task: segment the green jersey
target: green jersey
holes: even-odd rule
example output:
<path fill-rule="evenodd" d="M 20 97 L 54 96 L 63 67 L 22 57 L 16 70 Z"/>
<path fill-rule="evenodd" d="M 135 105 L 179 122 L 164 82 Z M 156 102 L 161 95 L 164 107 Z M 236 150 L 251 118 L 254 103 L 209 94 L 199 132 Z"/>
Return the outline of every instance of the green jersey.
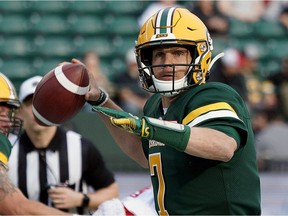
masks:
<path fill-rule="evenodd" d="M 4 165 L 5 166 L 7 166 L 9 157 L 11 152 L 12 146 L 8 139 L 4 134 L 0 133 L 0 163 Z"/>
<path fill-rule="evenodd" d="M 149 161 L 150 173 L 153 186 L 155 203 L 156 209 L 160 215 L 178 215 L 182 214 L 186 215 L 199 214 L 211 215 L 218 214 L 226 215 L 231 214 L 237 215 L 242 214 L 246 215 L 251 214 L 256 215 L 261 213 L 260 202 L 260 182 L 258 172 L 254 142 L 254 137 L 251 125 L 249 114 L 241 97 L 230 86 L 220 83 L 212 82 L 192 88 L 178 96 L 164 114 L 160 94 L 154 94 L 147 102 L 144 108 L 144 115 L 151 117 L 179 123 L 187 125 L 191 127 L 204 127 L 219 130 L 232 137 L 236 140 L 238 146 L 231 161 L 226 162 L 204 159 L 186 154 L 157 141 L 142 139 L 144 152 Z M 169 131 L 167 135 L 169 138 Z"/>

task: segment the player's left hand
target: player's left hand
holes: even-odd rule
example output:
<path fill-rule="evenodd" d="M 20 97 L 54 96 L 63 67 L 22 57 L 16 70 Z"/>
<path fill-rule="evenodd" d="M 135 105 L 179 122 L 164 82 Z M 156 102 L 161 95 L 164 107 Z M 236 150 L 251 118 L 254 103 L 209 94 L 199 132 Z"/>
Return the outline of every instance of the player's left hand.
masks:
<path fill-rule="evenodd" d="M 107 116 L 110 117 L 110 121 L 113 126 L 123 129 L 129 132 L 137 135 L 143 137 L 148 138 L 149 136 L 149 127 L 144 117 L 140 119 L 140 118 L 136 116 L 121 110 L 116 110 L 104 107 L 97 106 L 93 106 L 91 110 L 102 113 Z"/>
<path fill-rule="evenodd" d="M 90 71 L 87 69 L 89 77 L 89 85 L 90 87 L 88 92 L 86 93 L 85 97 L 86 101 L 97 101 L 99 98 L 101 91 L 99 88 L 98 82 L 95 77 L 94 73 Z M 79 64 L 81 64 L 86 67 L 84 63 L 79 60 L 75 58 L 73 58 L 70 63 Z"/>
<path fill-rule="evenodd" d="M 137 135 L 143 138 L 153 140 L 164 143 L 178 150 L 184 152 L 187 146 L 190 136 L 190 127 L 186 125 L 153 118 L 145 116 L 140 118 L 131 114 L 121 110 L 116 110 L 104 107 L 97 106 L 93 106 L 92 110 L 99 112 L 109 117 L 112 124 L 113 125 L 119 128 L 121 128 L 129 132 Z M 173 137 L 173 139 L 170 138 Z"/>

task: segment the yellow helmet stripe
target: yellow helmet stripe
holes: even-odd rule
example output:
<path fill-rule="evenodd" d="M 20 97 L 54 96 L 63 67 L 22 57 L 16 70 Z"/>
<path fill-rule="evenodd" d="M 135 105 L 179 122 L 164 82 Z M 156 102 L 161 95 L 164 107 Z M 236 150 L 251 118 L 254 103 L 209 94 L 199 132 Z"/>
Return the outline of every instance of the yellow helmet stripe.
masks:
<path fill-rule="evenodd" d="M 182 123 L 187 125 L 189 123 L 201 115 L 202 115 L 206 113 L 211 111 L 222 110 L 228 110 L 236 114 L 235 110 L 227 103 L 225 102 L 219 102 L 217 103 L 211 104 L 201 107 L 197 108 L 199 109 L 194 110 L 187 115 L 183 120 Z M 230 114 L 226 116 L 229 117 L 230 117 Z M 223 116 L 221 117 L 226 117 L 224 116 Z"/>

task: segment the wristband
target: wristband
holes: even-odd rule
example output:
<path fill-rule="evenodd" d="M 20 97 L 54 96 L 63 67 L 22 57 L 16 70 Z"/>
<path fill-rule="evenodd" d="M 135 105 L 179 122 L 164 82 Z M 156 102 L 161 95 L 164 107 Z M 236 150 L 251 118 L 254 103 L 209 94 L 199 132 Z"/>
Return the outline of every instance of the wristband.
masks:
<path fill-rule="evenodd" d="M 172 147 L 181 152 L 185 151 L 186 147 L 187 147 L 190 136 L 190 128 L 189 126 L 177 123 L 151 118 L 144 116 L 142 122 L 142 132 L 141 136 L 148 139 L 157 141 L 165 144 Z"/>
<path fill-rule="evenodd" d="M 82 207 L 88 207 L 89 206 L 90 198 L 86 195 L 88 194 L 83 194 Z"/>
<path fill-rule="evenodd" d="M 108 93 L 104 90 L 100 88 L 99 87 L 100 91 L 100 95 L 97 101 L 87 101 L 90 105 L 95 106 L 102 106 L 108 101 L 109 97 Z"/>

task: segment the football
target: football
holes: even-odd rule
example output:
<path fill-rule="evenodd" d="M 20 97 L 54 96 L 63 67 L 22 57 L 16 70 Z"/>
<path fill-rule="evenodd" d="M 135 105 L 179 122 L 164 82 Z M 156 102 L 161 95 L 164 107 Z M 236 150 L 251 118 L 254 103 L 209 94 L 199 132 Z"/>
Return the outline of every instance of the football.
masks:
<path fill-rule="evenodd" d="M 46 74 L 38 84 L 34 93 L 33 98 L 32 106 L 33 114 L 37 122 L 41 125 L 46 126 L 59 125 L 67 121 L 75 116 L 82 108 L 85 103 L 85 95 L 89 88 L 89 78 L 88 73 L 84 65 L 78 64 L 70 63 L 58 66 Z"/>

